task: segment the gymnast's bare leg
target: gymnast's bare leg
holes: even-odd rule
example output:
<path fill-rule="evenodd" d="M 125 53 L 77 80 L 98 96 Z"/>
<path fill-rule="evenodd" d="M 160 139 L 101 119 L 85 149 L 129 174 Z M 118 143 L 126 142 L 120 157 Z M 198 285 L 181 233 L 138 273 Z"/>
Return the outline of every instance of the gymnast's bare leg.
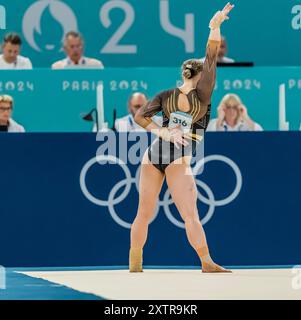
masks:
<path fill-rule="evenodd" d="M 199 218 L 197 206 L 197 189 L 190 165 L 190 157 L 184 157 L 180 163 L 176 162 L 170 164 L 165 170 L 167 184 L 173 200 L 185 224 L 186 233 L 190 244 L 196 251 L 202 263 L 202 272 L 232 272 L 214 263 L 210 256 L 205 234 L 205 233 Z"/>
<path fill-rule="evenodd" d="M 139 187 L 139 201 L 138 212 L 131 229 L 131 238 L 130 261 L 130 272 L 142 272 L 142 250 L 146 242 L 148 231 L 148 226 L 154 214 L 160 192 L 164 179 L 164 174 L 161 172 L 150 163 L 146 152 L 143 157 L 141 168 Z"/>

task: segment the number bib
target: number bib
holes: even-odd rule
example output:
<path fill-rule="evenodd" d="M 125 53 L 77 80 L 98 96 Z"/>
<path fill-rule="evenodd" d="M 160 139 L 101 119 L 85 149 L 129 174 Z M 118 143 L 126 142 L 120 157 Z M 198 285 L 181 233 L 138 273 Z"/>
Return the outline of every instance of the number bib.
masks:
<path fill-rule="evenodd" d="M 169 128 L 173 128 L 180 124 L 181 126 L 181 130 L 186 133 L 190 131 L 192 123 L 192 116 L 184 112 L 178 111 L 177 111 L 170 114 L 169 124 Z"/>

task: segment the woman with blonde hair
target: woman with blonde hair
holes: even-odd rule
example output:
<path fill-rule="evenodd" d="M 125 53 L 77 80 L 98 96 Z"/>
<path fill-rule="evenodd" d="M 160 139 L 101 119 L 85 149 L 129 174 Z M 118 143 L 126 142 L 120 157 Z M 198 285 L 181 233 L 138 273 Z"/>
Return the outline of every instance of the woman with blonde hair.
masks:
<path fill-rule="evenodd" d="M 158 136 L 145 153 L 142 161 L 139 188 L 139 201 L 138 212 L 131 229 L 130 272 L 142 272 L 142 252 L 147 238 L 148 226 L 154 214 L 159 194 L 165 177 L 173 200 L 185 224 L 186 233 L 190 244 L 195 250 L 201 260 L 203 272 L 227 272 L 227 270 L 213 262 L 210 255 L 204 230 L 199 218 L 197 206 L 197 189 L 190 165 L 191 157 L 195 150 L 195 140 L 200 139 L 195 130 L 206 130 L 210 116 L 212 94 L 215 84 L 217 59 L 221 40 L 220 27 L 223 22 L 228 19 L 228 15 L 234 6 L 228 3 L 222 11 L 218 11 L 210 21 L 210 31 L 204 63 L 197 59 L 192 59 L 184 62 L 182 66 L 182 75 L 184 83 L 181 87 L 161 92 L 151 101 L 139 109 L 135 116 L 135 121 L 142 127 Z M 163 115 L 163 127 L 160 127 L 150 119 L 161 110 Z"/>
<path fill-rule="evenodd" d="M 207 130 L 210 131 L 263 131 L 262 127 L 257 123 L 252 120 L 248 114 L 246 106 L 242 102 L 239 96 L 233 93 L 229 93 L 224 96 L 221 101 L 217 109 L 218 113 L 218 118 L 212 119 L 209 123 Z"/>
<path fill-rule="evenodd" d="M 0 132 L 25 132 L 24 127 L 20 125 L 15 121 L 11 118 L 12 114 L 13 106 L 13 99 L 11 96 L 7 95 L 1 95 L 0 98 Z"/>

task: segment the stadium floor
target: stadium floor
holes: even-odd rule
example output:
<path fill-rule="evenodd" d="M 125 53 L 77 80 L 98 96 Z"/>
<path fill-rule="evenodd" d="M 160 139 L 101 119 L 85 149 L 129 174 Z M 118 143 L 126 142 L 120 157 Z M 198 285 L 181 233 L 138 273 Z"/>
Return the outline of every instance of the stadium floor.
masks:
<path fill-rule="evenodd" d="M 294 290 L 292 284 L 294 275 L 290 267 L 268 268 L 234 268 L 232 274 L 204 274 L 198 269 L 194 267 L 186 268 L 174 267 L 170 269 L 150 266 L 141 273 L 129 273 L 126 267 L 61 268 L 35 269 L 6 269 L 6 290 L 0 290 L 0 300 L 101 300 L 105 299 L 120 300 L 162 300 L 186 300 L 253 299 L 288 299 L 301 300 L 301 290 Z"/>

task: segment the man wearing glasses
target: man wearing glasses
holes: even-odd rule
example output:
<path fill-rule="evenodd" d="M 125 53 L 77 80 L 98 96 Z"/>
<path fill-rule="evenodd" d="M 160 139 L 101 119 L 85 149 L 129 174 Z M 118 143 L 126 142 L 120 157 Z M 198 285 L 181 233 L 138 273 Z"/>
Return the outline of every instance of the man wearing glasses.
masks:
<path fill-rule="evenodd" d="M 52 65 L 52 69 L 78 68 L 87 69 L 103 69 L 104 67 L 101 61 L 96 59 L 90 58 L 84 56 L 84 42 L 82 37 L 80 33 L 74 31 L 70 31 L 65 35 L 64 44 L 64 50 L 67 57 L 64 59 L 56 62 Z"/>
<path fill-rule="evenodd" d="M 25 131 L 24 127 L 20 125 L 15 121 L 11 118 L 13 106 L 13 99 L 11 96 L 7 95 L 1 95 L 0 98 L 0 132 L 25 132 Z"/>
<path fill-rule="evenodd" d="M 118 119 L 116 119 L 115 123 L 115 127 L 116 131 L 121 132 L 146 131 L 145 130 L 144 128 L 143 128 L 135 122 L 134 118 L 137 111 L 148 102 L 148 99 L 144 93 L 140 92 L 135 92 L 129 97 L 128 102 L 128 115 Z M 162 126 L 162 116 L 156 115 L 152 119 L 160 126 Z"/>

